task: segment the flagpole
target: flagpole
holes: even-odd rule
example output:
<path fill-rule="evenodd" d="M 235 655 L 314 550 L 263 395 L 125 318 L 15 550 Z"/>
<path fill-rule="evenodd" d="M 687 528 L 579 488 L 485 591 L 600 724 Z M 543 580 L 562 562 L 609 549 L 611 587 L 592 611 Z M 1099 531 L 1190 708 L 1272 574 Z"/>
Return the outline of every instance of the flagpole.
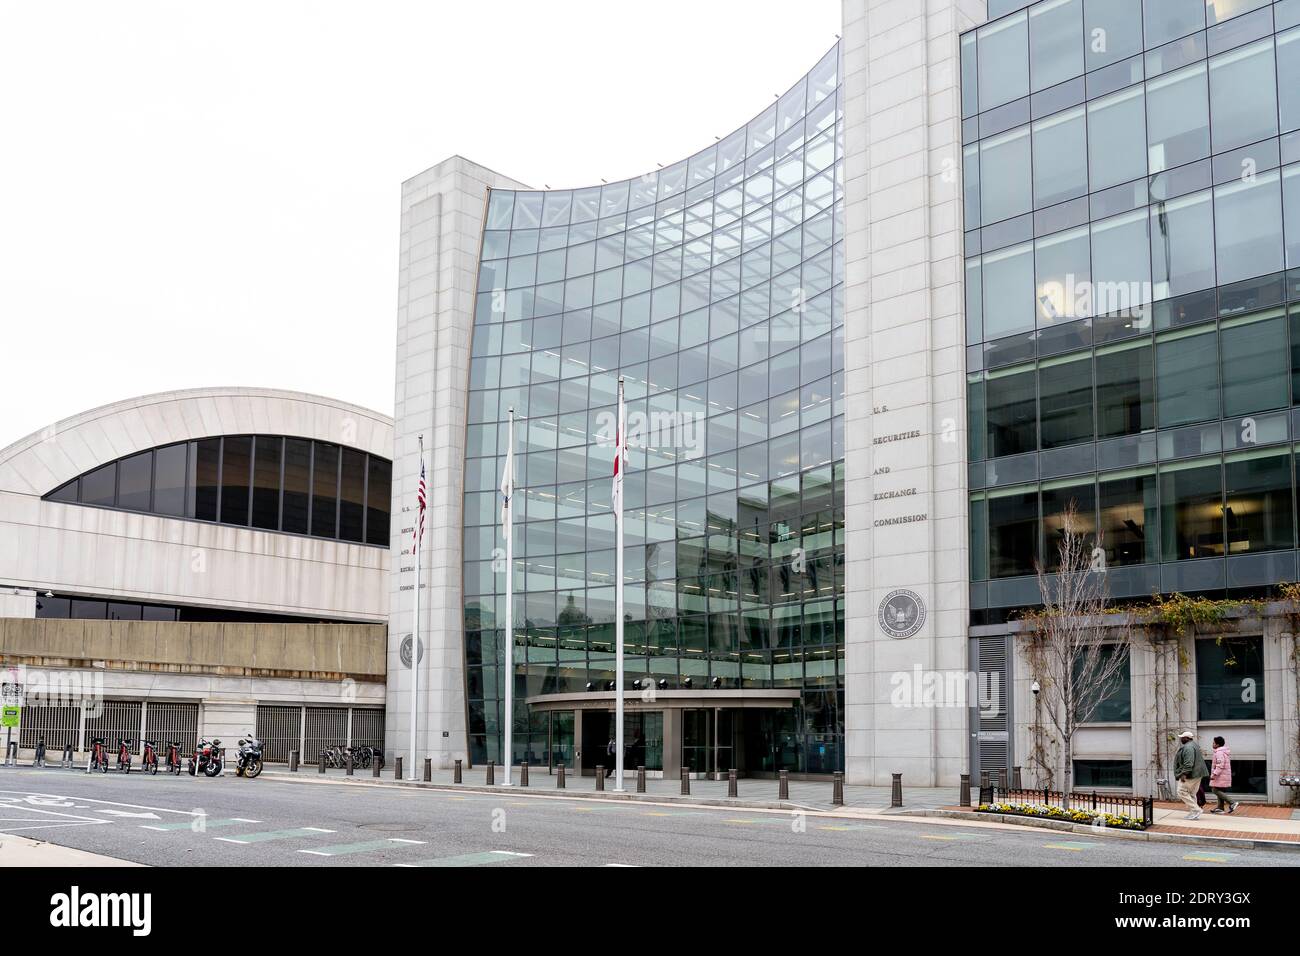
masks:
<path fill-rule="evenodd" d="M 513 434 L 514 410 L 512 406 L 509 410 L 508 444 L 503 483 L 504 488 L 503 515 L 505 522 L 505 559 L 506 563 L 504 676 L 504 745 L 503 750 L 504 778 L 503 785 L 509 787 L 512 782 L 513 673 L 513 522 L 512 507 L 514 494 L 513 481 Z"/>
<path fill-rule="evenodd" d="M 626 444 L 626 419 L 624 399 L 624 380 L 620 375 L 618 385 L 618 428 L 616 457 L 619 487 L 615 502 L 616 558 L 616 665 L 615 698 L 616 719 L 615 792 L 622 792 L 624 787 L 624 605 L 623 504 L 626 462 L 623 450 Z"/>
<path fill-rule="evenodd" d="M 410 697 L 411 724 L 410 729 L 410 752 L 408 780 L 416 781 L 418 712 L 418 673 L 420 638 L 419 634 L 420 614 L 421 562 L 422 543 L 421 526 L 422 515 L 417 512 L 415 533 L 414 596 L 411 654 L 411 665 L 412 675 Z M 422 478 L 423 466 L 423 436 L 419 435 L 419 461 Z"/>

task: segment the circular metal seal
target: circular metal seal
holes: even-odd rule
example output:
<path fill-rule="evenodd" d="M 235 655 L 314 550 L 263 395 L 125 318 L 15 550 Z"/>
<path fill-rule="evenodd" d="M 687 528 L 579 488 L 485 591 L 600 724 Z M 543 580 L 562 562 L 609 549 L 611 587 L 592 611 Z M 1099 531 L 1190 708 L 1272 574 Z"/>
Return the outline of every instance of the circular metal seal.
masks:
<path fill-rule="evenodd" d="M 890 637 L 896 639 L 906 639 L 916 634 L 924 624 L 926 616 L 925 604 L 919 595 L 908 589 L 898 589 L 888 594 L 880 604 L 878 618 L 881 629 Z"/>
<path fill-rule="evenodd" d="M 411 658 L 412 636 L 408 634 L 401 642 L 399 652 L 401 661 L 403 667 L 410 668 L 411 664 Z M 421 640 L 419 647 L 418 655 L 422 662 L 424 648 Z"/>

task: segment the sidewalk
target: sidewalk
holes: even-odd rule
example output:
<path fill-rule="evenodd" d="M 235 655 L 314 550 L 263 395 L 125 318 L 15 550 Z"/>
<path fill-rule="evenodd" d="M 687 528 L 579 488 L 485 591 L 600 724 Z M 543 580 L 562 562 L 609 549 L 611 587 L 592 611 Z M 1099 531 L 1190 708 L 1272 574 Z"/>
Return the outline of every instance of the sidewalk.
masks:
<path fill-rule="evenodd" d="M 958 803 L 959 788 L 908 787 L 904 780 L 902 808 L 890 808 L 890 787 L 844 785 L 844 808 L 834 808 L 831 781 L 789 780 L 789 800 L 779 800 L 779 780 L 742 778 L 737 781 L 737 798 L 727 797 L 728 781 L 691 779 L 689 796 L 682 796 L 680 780 L 647 778 L 645 794 L 636 794 L 635 773 L 626 774 L 623 795 L 614 792 L 614 778 L 604 780 L 605 791 L 597 791 L 595 777 L 567 775 L 565 790 L 557 789 L 557 778 L 542 768 L 530 768 L 530 792 L 579 798 L 588 797 L 641 799 L 658 802 L 685 801 L 741 807 L 827 811 L 834 809 L 848 809 L 874 813 L 899 814 L 921 809 L 936 809 Z M 373 769 L 355 769 L 352 781 L 362 783 L 500 791 L 504 781 L 503 768 L 495 768 L 495 786 L 487 787 L 485 767 L 464 770 L 461 785 L 453 784 L 454 771 L 432 769 L 430 783 L 394 781 L 392 763 L 384 767 L 380 778 L 373 778 Z M 346 770 L 328 768 L 322 776 L 314 763 L 291 774 L 286 765 L 266 766 L 262 776 L 279 779 L 327 780 L 331 782 L 347 782 Z M 519 789 L 519 770 L 515 767 L 514 786 Z"/>
<path fill-rule="evenodd" d="M 0 834 L 0 868 L 15 867 L 133 867 L 140 864 L 18 836 Z"/>

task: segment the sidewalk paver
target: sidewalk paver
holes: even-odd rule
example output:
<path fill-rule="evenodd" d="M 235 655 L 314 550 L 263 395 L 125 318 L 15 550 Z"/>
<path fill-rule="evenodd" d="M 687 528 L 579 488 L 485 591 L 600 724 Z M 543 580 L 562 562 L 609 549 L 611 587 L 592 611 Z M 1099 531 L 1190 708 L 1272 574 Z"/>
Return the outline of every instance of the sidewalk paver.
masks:
<path fill-rule="evenodd" d="M 132 862 L 29 838 L 0 833 L 0 868 L 15 867 L 132 867 L 143 865 Z"/>

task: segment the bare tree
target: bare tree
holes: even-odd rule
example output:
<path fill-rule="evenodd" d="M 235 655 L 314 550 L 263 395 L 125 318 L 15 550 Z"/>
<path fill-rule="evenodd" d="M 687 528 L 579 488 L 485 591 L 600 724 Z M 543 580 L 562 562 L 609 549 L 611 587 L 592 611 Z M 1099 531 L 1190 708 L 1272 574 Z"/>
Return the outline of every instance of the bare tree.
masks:
<path fill-rule="evenodd" d="M 1074 737 L 1079 727 L 1092 719 L 1100 706 L 1120 685 L 1129 656 L 1132 629 L 1127 625 L 1107 626 L 1104 620 L 1109 601 L 1103 550 L 1081 526 L 1076 503 L 1072 500 L 1064 512 L 1057 547 L 1057 568 L 1051 569 L 1037 563 L 1038 584 L 1043 607 L 1036 617 L 1037 630 L 1030 634 L 1031 660 L 1040 672 L 1030 676 L 1037 682 L 1042 709 L 1062 746 L 1064 806 L 1068 809 L 1073 780 Z"/>

